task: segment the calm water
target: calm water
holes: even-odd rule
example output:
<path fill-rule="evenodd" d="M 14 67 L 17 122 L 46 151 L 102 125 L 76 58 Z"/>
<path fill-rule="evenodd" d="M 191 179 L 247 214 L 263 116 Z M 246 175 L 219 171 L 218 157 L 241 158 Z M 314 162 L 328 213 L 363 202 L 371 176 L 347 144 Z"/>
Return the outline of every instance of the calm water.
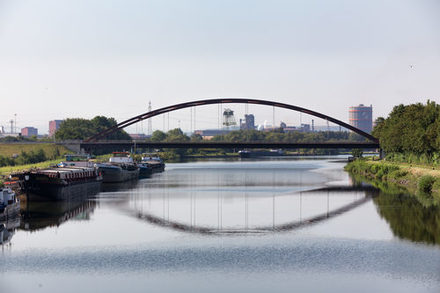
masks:
<path fill-rule="evenodd" d="M 215 161 L 168 164 L 165 172 L 137 182 L 120 185 L 109 185 L 95 198 L 84 202 L 40 203 L 30 205 L 28 218 L 14 223 L 8 223 L 11 233 L 3 246 L 0 261 L 0 292 L 195 292 L 199 291 L 222 292 L 440 292 L 440 212 L 438 208 L 424 207 L 411 196 L 385 194 L 365 184 L 354 184 L 343 170 L 344 163 L 331 158 L 322 159 L 249 161 Z"/>

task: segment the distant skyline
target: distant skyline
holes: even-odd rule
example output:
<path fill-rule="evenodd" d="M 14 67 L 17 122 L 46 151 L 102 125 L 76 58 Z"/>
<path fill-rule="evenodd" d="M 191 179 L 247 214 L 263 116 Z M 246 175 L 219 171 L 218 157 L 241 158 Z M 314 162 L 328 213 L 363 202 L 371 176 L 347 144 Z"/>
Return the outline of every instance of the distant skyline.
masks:
<path fill-rule="evenodd" d="M 440 49 L 440 0 L 412 0 L 366 1 L 338 0 L 334 1 L 252 0 L 231 1 L 183 0 L 112 1 L 106 0 L 51 0 L 29 1 L 0 0 L 0 125 L 9 130 L 8 122 L 17 114 L 17 128 L 32 126 L 38 128 L 39 133 L 47 133 L 50 120 L 103 115 L 121 121 L 146 111 L 150 100 L 154 109 L 191 100 L 220 97 L 248 97 L 275 100 L 315 110 L 348 122 L 348 107 L 360 104 L 373 105 L 373 117 L 386 116 L 395 104 L 420 102 L 425 103 L 428 98 L 439 103 Z M 196 110 L 196 116 L 200 117 L 199 128 L 207 128 L 216 124 L 217 107 Z M 277 119 L 293 125 L 304 119 L 303 123 L 309 123 L 309 118 L 280 111 Z M 189 124 L 189 110 L 170 118 L 171 128 Z M 258 119 L 272 121 L 272 110 L 249 107 L 249 113 L 254 113 Z M 163 118 L 153 120 L 153 128 L 163 129 Z M 128 128 L 129 133 L 148 128 L 145 124 Z M 235 105 L 238 120 L 244 113 L 244 106 Z"/>

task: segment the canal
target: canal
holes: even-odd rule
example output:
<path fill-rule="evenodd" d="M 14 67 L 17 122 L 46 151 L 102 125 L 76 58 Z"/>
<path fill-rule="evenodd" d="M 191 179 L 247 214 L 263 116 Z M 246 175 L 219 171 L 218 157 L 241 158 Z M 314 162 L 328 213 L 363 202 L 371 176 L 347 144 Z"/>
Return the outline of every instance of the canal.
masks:
<path fill-rule="evenodd" d="M 10 239 L 1 247 L 0 266 L 0 292 L 203 292 L 382 292 L 438 292 L 440 288 L 440 211 L 438 207 L 423 205 L 412 196 L 403 194 L 390 194 L 350 178 L 343 170 L 345 163 L 341 157 L 322 157 L 285 160 L 235 161 L 216 160 L 167 164 L 166 171 L 132 183 L 104 186 L 103 191 L 93 198 L 80 202 L 46 203 L 33 203 L 27 207 L 26 218 L 12 225 Z"/>

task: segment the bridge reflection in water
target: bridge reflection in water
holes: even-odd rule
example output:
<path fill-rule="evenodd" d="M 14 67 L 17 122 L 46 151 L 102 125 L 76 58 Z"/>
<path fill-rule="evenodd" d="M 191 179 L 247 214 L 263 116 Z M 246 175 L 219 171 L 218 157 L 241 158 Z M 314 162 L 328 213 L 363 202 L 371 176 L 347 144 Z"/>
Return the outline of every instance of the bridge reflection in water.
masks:
<path fill-rule="evenodd" d="M 367 202 L 378 194 L 378 189 L 368 185 L 361 185 L 357 186 L 334 186 L 292 193 L 264 195 L 246 192 L 241 197 L 231 196 L 219 190 L 216 197 L 190 189 L 170 196 L 169 188 L 164 188 L 162 192 L 147 186 L 139 193 L 133 194 L 129 203 L 128 212 L 133 216 L 152 224 L 180 231 L 205 234 L 263 233 L 293 230 L 319 223 L 330 219 L 353 209 Z"/>

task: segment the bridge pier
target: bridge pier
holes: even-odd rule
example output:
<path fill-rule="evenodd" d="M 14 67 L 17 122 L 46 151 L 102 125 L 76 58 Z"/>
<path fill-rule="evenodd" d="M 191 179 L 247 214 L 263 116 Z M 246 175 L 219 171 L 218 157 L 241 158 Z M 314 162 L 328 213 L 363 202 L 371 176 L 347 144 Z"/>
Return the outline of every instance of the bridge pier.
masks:
<path fill-rule="evenodd" d="M 74 153 L 79 153 L 83 152 L 83 148 L 81 146 L 82 141 L 80 140 L 67 140 L 69 141 L 64 141 L 56 142 L 57 145 L 61 145 L 65 147 L 71 151 L 76 152 Z"/>

